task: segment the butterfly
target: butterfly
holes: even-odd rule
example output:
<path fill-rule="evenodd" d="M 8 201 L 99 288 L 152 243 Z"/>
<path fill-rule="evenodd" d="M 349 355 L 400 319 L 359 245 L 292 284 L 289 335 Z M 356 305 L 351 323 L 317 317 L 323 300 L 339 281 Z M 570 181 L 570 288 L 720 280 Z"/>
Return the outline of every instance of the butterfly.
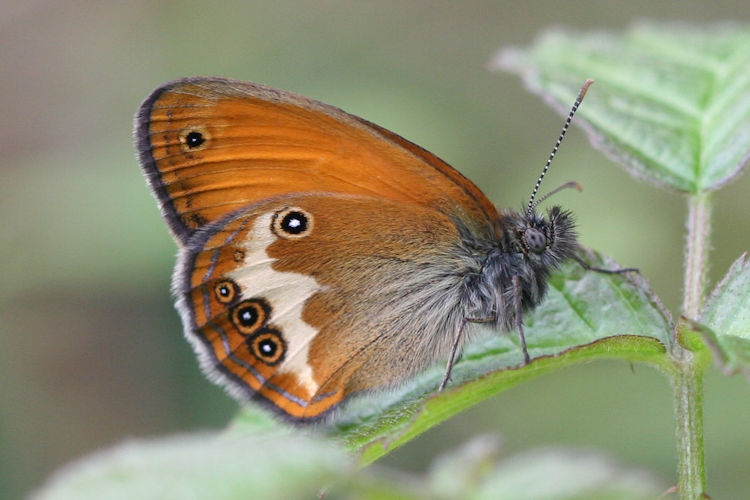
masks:
<path fill-rule="evenodd" d="M 585 83 L 525 210 L 498 210 L 477 186 L 438 157 L 386 129 L 321 102 L 259 84 L 216 78 L 181 78 L 157 88 L 142 104 L 135 118 L 136 143 L 141 167 L 179 249 L 172 288 L 186 333 L 206 374 L 240 401 L 257 400 L 281 416 L 298 423 L 320 421 L 356 393 L 394 386 L 440 360 L 449 360 L 441 388 L 448 382 L 455 358 L 475 324 L 484 322 L 502 333 L 518 327 L 524 362 L 530 362 L 523 334 L 522 315 L 543 300 L 548 276 L 563 262 L 576 256 L 578 246 L 572 215 L 557 205 L 538 215 L 534 201 L 540 183 L 590 82 Z"/>

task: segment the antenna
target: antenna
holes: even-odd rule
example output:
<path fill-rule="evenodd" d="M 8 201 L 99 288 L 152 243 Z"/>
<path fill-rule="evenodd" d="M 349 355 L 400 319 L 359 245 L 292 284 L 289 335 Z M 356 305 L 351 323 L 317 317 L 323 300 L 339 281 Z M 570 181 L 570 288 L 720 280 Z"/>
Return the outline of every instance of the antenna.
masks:
<path fill-rule="evenodd" d="M 549 192 L 544 195 L 534 202 L 531 208 L 532 211 L 540 204 L 545 200 L 551 196 L 564 189 L 573 188 L 580 192 L 583 190 L 581 186 L 578 182 L 574 181 L 570 181 L 561 185 Z"/>
<path fill-rule="evenodd" d="M 595 81 L 592 79 L 587 79 L 582 86 L 574 103 L 567 117 L 560 134 L 553 149 L 548 158 L 542 172 L 537 181 L 528 204 L 527 213 L 527 217 L 530 217 L 535 207 L 534 201 L 541 183 L 544 177 L 548 171 L 553 160 L 564 138 L 568 128 L 589 87 Z"/>

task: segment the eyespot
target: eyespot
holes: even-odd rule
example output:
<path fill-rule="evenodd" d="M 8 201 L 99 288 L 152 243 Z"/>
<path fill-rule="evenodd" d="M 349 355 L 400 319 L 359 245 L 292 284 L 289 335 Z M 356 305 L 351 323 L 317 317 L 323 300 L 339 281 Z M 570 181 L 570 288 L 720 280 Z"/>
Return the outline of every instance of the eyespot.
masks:
<path fill-rule="evenodd" d="M 223 304 L 231 304 L 239 295 L 240 291 L 238 285 L 230 279 L 225 279 L 216 283 L 214 287 L 214 292 L 217 300 Z"/>
<path fill-rule="evenodd" d="M 249 299 L 241 302 L 232 308 L 230 315 L 232 323 L 242 334 L 251 335 L 257 332 L 265 323 L 270 315 L 271 309 L 269 305 L 262 299 Z"/>
<path fill-rule="evenodd" d="M 210 138 L 210 136 L 205 128 L 196 126 L 181 131 L 179 138 L 183 151 L 188 152 L 196 151 L 205 148 Z"/>
<path fill-rule="evenodd" d="M 312 231 L 314 223 L 312 215 L 308 212 L 298 207 L 291 207 L 275 212 L 272 223 L 272 231 L 278 236 L 287 239 L 298 239 L 308 236 Z"/>
<path fill-rule="evenodd" d="M 286 352 L 286 344 L 280 332 L 272 329 L 264 329 L 246 340 L 248 347 L 253 355 L 268 365 L 275 365 L 282 361 Z"/>
<path fill-rule="evenodd" d="M 524 235 L 523 235 L 525 243 L 528 249 L 535 253 L 541 253 L 546 249 L 547 245 L 547 238 L 543 232 L 535 228 L 528 228 L 524 231 Z"/>

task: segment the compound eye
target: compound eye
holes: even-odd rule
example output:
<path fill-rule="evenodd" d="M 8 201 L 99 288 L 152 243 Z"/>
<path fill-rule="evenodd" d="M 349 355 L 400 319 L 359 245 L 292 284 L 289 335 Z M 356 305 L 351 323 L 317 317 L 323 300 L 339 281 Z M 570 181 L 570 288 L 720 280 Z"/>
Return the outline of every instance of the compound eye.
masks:
<path fill-rule="evenodd" d="M 527 248 L 531 251 L 535 253 L 542 253 L 546 249 L 547 245 L 547 239 L 544 233 L 537 229 L 533 228 L 529 228 L 524 231 L 524 238 Z"/>

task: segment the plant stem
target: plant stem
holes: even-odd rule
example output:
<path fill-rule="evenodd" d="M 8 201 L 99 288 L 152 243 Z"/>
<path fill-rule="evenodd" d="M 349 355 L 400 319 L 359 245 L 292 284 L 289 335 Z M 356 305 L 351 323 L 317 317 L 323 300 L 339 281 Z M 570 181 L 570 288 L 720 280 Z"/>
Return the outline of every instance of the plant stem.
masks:
<path fill-rule="evenodd" d="M 695 359 L 694 354 L 678 345 L 680 359 L 676 361 L 676 370 L 672 380 L 678 456 L 679 461 L 678 470 L 678 485 L 681 499 L 685 500 L 703 498 L 706 483 L 705 470 L 703 431 L 703 368 Z"/>
<path fill-rule="evenodd" d="M 703 433 L 703 374 L 705 367 L 696 357 L 695 353 L 684 348 L 679 342 L 673 352 L 676 370 L 672 379 L 672 383 L 679 463 L 678 470 L 678 484 L 681 498 L 687 500 L 703 498 L 706 484 Z M 690 319 L 697 319 L 704 301 L 710 230 L 710 196 L 706 193 L 699 193 L 689 198 L 685 263 L 684 291 L 682 315 Z"/>
<path fill-rule="evenodd" d="M 704 192 L 691 196 L 688 200 L 689 210 L 687 224 L 687 232 L 684 284 L 684 293 L 682 309 L 682 314 L 692 320 L 696 320 L 703 304 L 707 270 L 707 258 L 710 242 L 710 195 Z"/>

